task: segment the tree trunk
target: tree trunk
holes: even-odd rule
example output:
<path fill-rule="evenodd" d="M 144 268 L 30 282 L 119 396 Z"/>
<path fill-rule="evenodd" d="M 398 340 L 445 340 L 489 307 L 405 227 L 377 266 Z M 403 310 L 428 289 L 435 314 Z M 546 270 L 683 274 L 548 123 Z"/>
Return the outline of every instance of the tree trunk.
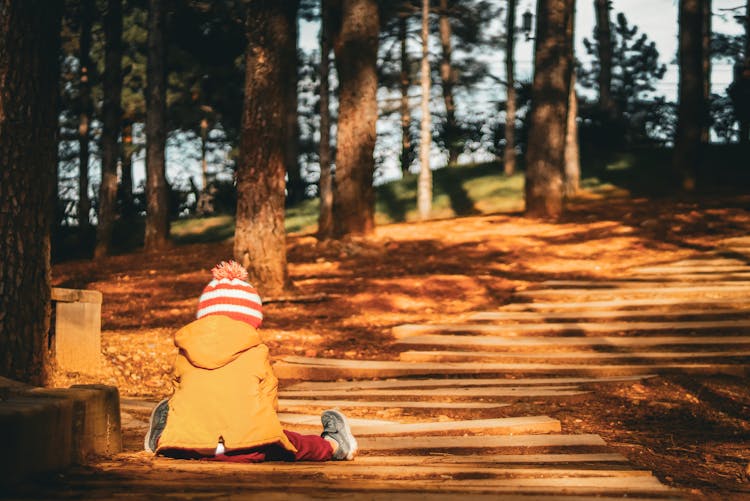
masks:
<path fill-rule="evenodd" d="M 439 28 L 442 51 L 440 70 L 444 103 L 446 114 L 446 143 L 448 147 L 448 165 L 456 165 L 460 151 L 457 143 L 458 139 L 458 127 L 455 115 L 455 105 L 453 93 L 453 89 L 455 85 L 456 76 L 452 66 L 452 49 L 451 40 L 452 30 L 448 13 L 448 0 L 440 0 Z"/>
<path fill-rule="evenodd" d="M 705 102 L 703 96 L 703 61 L 702 54 L 703 4 L 706 0 L 679 0 L 679 43 L 678 48 L 679 70 L 679 98 L 673 160 L 673 167 L 676 175 L 680 180 L 683 191 L 693 191 L 695 187 L 695 179 L 701 156 L 701 126 L 704 118 Z"/>
<path fill-rule="evenodd" d="M 62 2 L 42 0 L 0 0 L 0 134 L 0 276 L 0 376 L 39 385 L 45 384 L 50 373 L 49 343 L 50 315 L 50 225 L 54 209 L 52 205 L 57 157 L 57 104 L 59 75 L 58 58 Z"/>
<path fill-rule="evenodd" d="M 120 185 L 123 214 L 128 217 L 133 215 L 134 209 L 133 184 L 133 177 L 132 158 L 134 151 L 132 131 L 133 122 L 125 118 L 122 128 L 122 137 L 120 155 L 121 153 L 121 168 Z"/>
<path fill-rule="evenodd" d="M 298 41 L 297 15 L 299 7 L 299 0 L 285 0 L 284 3 L 290 14 L 294 16 L 294 21 L 291 25 L 292 33 L 290 34 L 294 43 L 287 48 L 289 52 L 282 60 L 293 66 L 293 71 L 289 71 L 290 85 L 286 85 L 288 106 L 286 119 L 287 123 L 287 134 L 285 150 L 285 162 L 288 179 L 287 188 L 287 200 L 290 205 L 296 204 L 304 199 L 305 184 L 302 177 L 299 159 L 299 134 L 300 136 L 298 117 L 298 94 L 297 89 L 298 75 L 297 71 L 298 65 L 298 56 L 297 51 Z"/>
<path fill-rule="evenodd" d="M 711 48 L 712 26 L 712 0 L 703 0 L 702 7 L 702 57 L 703 79 L 703 94 L 704 108 L 703 119 L 701 123 L 701 143 L 706 144 L 710 143 L 711 116 L 710 111 L 711 87 Z"/>
<path fill-rule="evenodd" d="M 565 146 L 564 157 L 564 184 L 563 188 L 564 196 L 570 197 L 575 195 L 579 191 L 580 173 L 580 161 L 577 120 L 578 108 L 578 100 L 575 87 L 576 79 L 574 64 L 575 60 L 574 38 L 575 30 L 575 8 L 573 8 L 573 14 L 569 16 L 566 28 L 566 38 L 569 43 L 568 46 L 570 59 L 573 66 L 570 73 L 570 84 L 569 88 Z"/>
<path fill-rule="evenodd" d="M 574 0 L 538 0 L 535 48 L 535 67 L 532 88 L 529 137 L 526 160 L 525 190 L 526 212 L 527 216 L 549 219 L 557 219 L 563 211 L 563 177 L 570 79 L 573 68 L 570 46 L 572 42 L 568 28 L 568 21 L 574 10 Z"/>
<path fill-rule="evenodd" d="M 162 249 L 168 247 L 169 225 L 168 190 L 166 178 L 166 161 L 165 157 L 166 141 L 166 44 L 165 39 L 166 19 L 165 0 L 149 0 L 148 33 L 146 136 L 147 149 L 146 158 L 146 200 L 147 208 L 144 247 L 147 251 Z"/>
<path fill-rule="evenodd" d="M 422 45 L 422 52 L 420 77 L 421 83 L 421 103 L 420 168 L 417 190 L 417 206 L 420 219 L 425 220 L 429 218 L 432 206 L 432 177 L 430 167 L 431 133 L 430 97 L 431 81 L 429 54 L 429 0 L 423 0 L 422 13 L 422 27 L 421 31 Z M 442 31 L 442 16 L 441 18 L 441 33 Z M 445 45 L 444 47 L 444 60 L 445 58 Z M 441 0 L 441 4 L 446 0 Z"/>
<path fill-rule="evenodd" d="M 399 16 L 400 65 L 400 85 L 401 97 L 400 104 L 401 126 L 401 146 L 400 163 L 402 175 L 408 175 L 412 160 L 412 151 L 410 127 L 411 121 L 411 110 L 409 100 L 409 89 L 411 84 L 410 77 L 410 63 L 407 50 L 408 24 L 408 16 L 402 12 Z"/>
<path fill-rule="evenodd" d="M 510 176 L 514 174 L 516 169 L 515 134 L 516 122 L 516 95 L 514 69 L 515 63 L 514 55 L 515 41 L 516 6 L 516 0 L 508 0 L 508 10 L 506 20 L 506 53 L 505 57 L 506 81 L 506 110 L 505 133 L 504 164 L 504 171 L 505 175 Z"/>
<path fill-rule="evenodd" d="M 247 268 L 252 282 L 267 296 L 284 294 L 291 286 L 287 271 L 286 236 L 284 223 L 285 181 L 285 152 L 288 124 L 288 86 L 293 85 L 294 79 L 289 73 L 293 70 L 292 62 L 283 60 L 290 56 L 290 47 L 295 45 L 292 25 L 296 20 L 296 11 L 283 2 L 272 0 L 258 0 L 248 6 L 246 24 L 248 43 L 245 57 L 246 65 L 245 88 L 240 143 L 240 154 L 237 169 L 237 208 L 234 253 L 235 259 Z"/>
<path fill-rule="evenodd" d="M 116 213 L 117 181 L 117 168 L 119 152 L 118 139 L 120 132 L 122 77 L 121 61 L 122 57 L 122 7 L 121 0 L 108 0 L 104 23 L 104 29 L 106 42 L 105 51 L 105 67 L 103 85 L 103 126 L 101 142 L 102 155 L 101 180 L 99 200 L 99 220 L 95 258 L 109 254 Z"/>
<path fill-rule="evenodd" d="M 207 193 L 208 190 L 208 171 L 207 160 L 208 138 L 208 119 L 203 117 L 200 124 L 201 150 L 201 170 L 202 190 Z"/>
<path fill-rule="evenodd" d="M 564 169 L 564 196 L 569 197 L 576 195 L 579 191 L 580 179 L 580 158 L 578 134 L 577 120 L 578 108 L 578 100 L 575 85 L 576 78 L 575 71 L 572 71 L 569 94 L 568 109 L 568 114 L 566 134 Z"/>
<path fill-rule="evenodd" d="M 750 0 L 747 0 L 745 10 L 745 38 L 744 55 L 741 68 L 740 81 L 744 81 L 744 89 L 750 88 Z M 750 117 L 748 117 L 747 108 L 739 120 L 739 124 L 740 134 L 739 143 L 743 145 L 750 145 Z"/>
<path fill-rule="evenodd" d="M 329 77 L 331 42 L 330 25 L 328 0 L 321 0 L 321 18 L 320 35 L 321 57 L 319 70 L 320 84 L 320 134 L 319 157 L 320 169 L 319 186 L 319 194 L 320 202 L 318 224 L 318 238 L 324 240 L 333 237 L 333 179 L 331 169 L 330 126 L 329 87 Z"/>
<path fill-rule="evenodd" d="M 596 22 L 596 26 L 595 31 L 597 40 L 598 56 L 600 67 L 598 78 L 599 101 L 598 106 L 601 114 L 609 120 L 616 119 L 617 108 L 611 93 L 612 67 L 613 52 L 610 19 L 610 0 L 595 0 Z"/>
<path fill-rule="evenodd" d="M 90 55 L 91 41 L 91 29 L 94 12 L 94 5 L 93 0 L 82 0 L 80 4 L 80 23 L 79 54 L 80 74 L 79 93 L 80 109 L 78 135 L 79 151 L 79 189 L 78 220 L 79 228 L 85 232 L 90 228 L 90 215 L 91 203 L 89 195 L 89 134 L 92 110 L 90 73 L 91 65 Z"/>
<path fill-rule="evenodd" d="M 369 234 L 374 231 L 375 192 L 373 187 L 374 161 L 373 154 L 376 136 L 378 78 L 376 69 L 379 31 L 379 12 L 376 0 L 342 0 L 341 25 L 334 42 L 335 59 L 339 83 L 339 111 L 336 164 L 335 207 L 335 233 L 338 237 Z"/>

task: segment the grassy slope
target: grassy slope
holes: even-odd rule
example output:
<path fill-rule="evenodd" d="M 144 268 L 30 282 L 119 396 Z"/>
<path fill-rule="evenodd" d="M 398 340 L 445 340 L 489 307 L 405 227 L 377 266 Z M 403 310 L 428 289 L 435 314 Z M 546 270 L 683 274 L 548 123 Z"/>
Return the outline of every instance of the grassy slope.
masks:
<path fill-rule="evenodd" d="M 474 166 L 441 169 L 433 171 L 433 218 L 440 218 L 487 213 L 519 211 L 523 206 L 523 173 L 508 177 L 501 174 L 501 167 L 496 164 L 482 164 Z M 403 179 L 391 182 L 377 187 L 376 204 L 376 223 L 381 224 L 416 220 L 416 175 L 409 175 Z M 223 215 L 208 218 L 179 220 L 172 224 L 172 235 L 178 243 L 222 240 L 233 236 L 234 219 L 230 216 Z M 316 230 L 318 211 L 318 199 L 310 199 L 288 209 L 286 216 L 287 231 L 308 233 Z"/>
<path fill-rule="evenodd" d="M 433 170 L 433 220 L 460 216 L 519 211 L 523 209 L 523 172 L 507 178 L 502 173 L 502 166 L 495 162 Z M 671 168 L 671 149 L 641 149 L 622 153 L 589 153 L 583 155 L 583 180 L 584 196 L 596 196 L 600 193 L 626 192 L 638 196 L 652 197 L 669 194 L 674 183 Z M 708 190 L 736 189 L 750 185 L 750 169 L 739 169 L 741 152 L 736 148 L 717 145 L 707 151 L 699 176 L 699 187 Z M 417 220 L 416 203 L 416 191 L 417 175 L 411 174 L 402 179 L 378 186 L 376 198 L 376 224 L 383 224 Z M 176 243 L 190 243 L 220 241 L 232 238 L 234 231 L 234 217 L 227 215 L 206 218 L 177 220 L 172 225 L 171 234 Z M 287 209 L 285 224 L 288 232 L 312 233 L 316 229 L 318 213 L 318 199 L 310 199 Z"/>

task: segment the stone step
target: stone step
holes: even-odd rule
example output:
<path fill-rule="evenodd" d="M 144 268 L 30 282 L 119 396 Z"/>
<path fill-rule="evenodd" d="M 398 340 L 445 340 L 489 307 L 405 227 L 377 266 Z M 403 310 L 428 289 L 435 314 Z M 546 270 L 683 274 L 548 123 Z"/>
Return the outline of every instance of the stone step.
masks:
<path fill-rule="evenodd" d="M 628 459 L 623 455 L 615 453 L 577 453 L 519 454 L 485 454 L 473 453 L 469 455 L 448 454 L 432 455 L 426 456 L 422 455 L 388 456 L 360 455 L 356 460 L 356 464 L 391 465 L 421 465 L 444 464 L 470 464 L 479 466 L 488 465 L 511 464 L 577 464 L 582 463 L 587 465 L 604 463 L 603 467 L 607 468 L 612 467 L 607 463 L 627 463 Z"/>
<path fill-rule="evenodd" d="M 468 319 L 474 321 L 483 321 L 526 322 L 541 321 L 545 322 L 567 320 L 583 321 L 604 319 L 609 320 L 622 320 L 639 318 L 706 317 L 710 316 L 735 317 L 742 316 L 750 319 L 750 310 L 744 309 L 719 308 L 713 309 L 671 310 L 657 309 L 649 310 L 645 309 L 633 310 L 605 310 L 601 311 L 595 310 L 586 312 L 574 311 L 551 312 L 547 311 L 495 311 L 479 312 L 469 315 Z"/>
<path fill-rule="evenodd" d="M 729 345 L 739 345 L 750 344 L 750 336 L 597 336 L 554 336 L 512 337 L 473 335 L 454 335 L 426 334 L 406 337 L 396 340 L 393 344 L 413 346 L 444 346 L 470 348 L 524 349 L 529 348 L 552 347 L 595 347 L 599 346 L 620 348 L 624 347 L 681 346 L 696 346 L 725 347 Z"/>
<path fill-rule="evenodd" d="M 319 414 L 312 415 L 308 414 L 298 414 L 294 413 L 278 412 L 277 415 L 280 422 L 287 425 L 294 425 L 311 426 L 319 429 L 321 426 L 321 418 Z M 393 426 L 399 424 L 398 422 L 389 420 L 368 419 L 356 418 L 348 418 L 349 423 L 352 428 L 357 428 L 373 426 Z"/>
<path fill-rule="evenodd" d="M 296 397 L 336 398 L 343 397 L 375 397 L 385 400 L 397 397 L 405 398 L 412 397 L 440 397 L 463 398 L 498 397 L 555 397 L 579 395 L 585 393 L 572 386 L 531 386 L 513 387 L 500 386 L 496 387 L 441 388 L 385 389 L 367 389 L 357 390 L 347 389 L 284 391 L 279 395 L 287 400 Z"/>
<path fill-rule="evenodd" d="M 728 288 L 734 290 L 747 290 L 750 286 L 750 281 L 715 281 L 701 280 L 700 282 L 669 279 L 656 280 L 652 278 L 645 280 L 629 278 L 611 280 L 546 280 L 535 285 L 534 289 L 528 290 L 557 289 L 587 289 L 596 290 L 605 289 L 609 290 L 614 289 L 618 290 L 623 289 L 661 289 L 666 287 L 676 289 L 695 288 L 703 292 L 723 291 Z"/>
<path fill-rule="evenodd" d="M 351 360 L 297 357 L 290 356 L 282 359 L 274 364 L 274 371 L 279 379 L 296 379 L 326 381 L 339 379 L 380 378 L 410 376 L 449 375 L 459 374 L 468 375 L 495 374 L 538 374 L 606 376 L 672 372 L 710 374 L 726 374 L 744 376 L 748 371 L 748 366 L 743 364 L 666 363 L 654 363 L 646 365 L 618 364 L 597 365 L 530 363 L 478 363 L 414 363 L 397 361 Z"/>
<path fill-rule="evenodd" d="M 740 319 L 738 320 L 682 321 L 666 322 L 620 322 L 598 323 L 584 322 L 521 324 L 502 325 L 492 324 L 469 324 L 465 323 L 445 324 L 405 324 L 393 327 L 391 331 L 394 338 L 399 339 L 417 334 L 434 333 L 453 333 L 457 332 L 514 335 L 555 333 L 564 334 L 587 334 L 642 331 L 683 331 L 710 330 L 714 331 L 731 329 L 736 330 L 750 329 L 750 319 Z"/>
<path fill-rule="evenodd" d="M 633 501 L 681 499 L 678 492 L 660 483 L 653 477 L 573 477 L 466 479 L 432 478 L 351 478 L 347 475 L 335 476 L 322 476 L 311 471 L 306 475 L 298 475 L 291 483 L 287 472 L 253 474 L 250 468 L 246 474 L 229 476 L 216 473 L 208 477 L 205 472 L 196 472 L 191 476 L 171 471 L 171 478 L 165 478 L 162 470 L 147 472 L 142 478 L 99 480 L 83 479 L 78 482 L 68 480 L 66 484 L 87 494 L 108 493 L 118 487 L 127 489 L 129 494 L 144 493 L 153 497 L 154 492 L 180 493 L 185 499 L 226 497 L 226 493 L 242 493 L 244 497 L 273 501 L 278 500 L 342 497 L 351 497 L 373 501 L 383 501 L 395 499 L 407 501 L 424 499 L 445 500 L 466 500 L 469 493 L 471 500 L 488 500 L 501 498 L 505 501 L 551 500 L 580 501 L 613 501 L 624 498 Z M 279 485 L 283 482 L 283 492 L 279 492 Z"/>
<path fill-rule="evenodd" d="M 393 437 L 377 436 L 358 439 L 360 450 L 365 451 L 386 451 L 407 450 L 411 451 L 428 450 L 428 451 L 458 449 L 478 449 L 552 447 L 602 447 L 606 445 L 605 441 L 598 435 L 590 434 L 518 434 L 516 435 L 505 435 L 485 436 L 477 435 L 450 437 L 434 436 L 409 436 Z"/>
<path fill-rule="evenodd" d="M 527 353 L 515 352 L 469 351 L 444 351 L 405 351 L 400 354 L 400 360 L 407 362 L 465 362 L 472 361 L 508 361 L 561 360 L 600 361 L 615 360 L 619 361 L 634 360 L 640 362 L 656 360 L 673 360 L 703 358 L 719 358 L 750 357 L 750 350 L 706 352 L 630 352 L 610 353 L 577 351 L 563 352 L 531 352 Z"/>
<path fill-rule="evenodd" d="M 407 400 L 399 401 L 367 401 L 345 400 L 324 400 L 280 398 L 278 402 L 280 412 L 288 412 L 292 409 L 321 407 L 322 408 L 407 408 L 412 409 L 416 408 L 427 409 L 487 409 L 504 407 L 510 405 L 499 403 L 465 402 L 445 402 L 411 401 Z"/>
<path fill-rule="evenodd" d="M 401 435 L 452 434 L 480 433 L 484 435 L 507 435 L 537 433 L 557 433 L 561 431 L 560 421 L 544 416 L 525 416 L 521 417 L 435 422 L 403 423 L 388 425 L 352 426 L 352 432 L 356 437 Z"/>
<path fill-rule="evenodd" d="M 656 273 L 652 275 L 647 273 L 632 275 L 628 278 L 635 280 L 643 280 L 641 281 L 653 280 L 658 277 L 661 278 L 673 276 L 675 281 L 679 280 L 686 281 L 693 283 L 708 282 L 728 282 L 745 281 L 750 279 L 750 272 L 739 272 L 716 274 L 718 273 L 672 273 Z"/>
<path fill-rule="evenodd" d="M 446 387 L 505 386 L 532 386 L 536 385 L 557 386 L 567 384 L 576 384 L 634 382 L 653 377 L 655 375 L 640 375 L 636 376 L 586 377 L 558 377 L 536 378 L 455 378 L 433 379 L 397 379 L 375 380 L 337 381 L 310 381 L 298 383 L 285 388 L 284 391 L 313 390 L 331 390 L 336 391 L 387 388 L 423 388 Z"/>
<path fill-rule="evenodd" d="M 587 312 L 592 310 L 601 309 L 626 311 L 622 308 L 634 308 L 647 307 L 652 310 L 657 306 L 674 311 L 709 306 L 724 307 L 731 306 L 745 309 L 750 307 L 750 297 L 724 297 L 718 298 L 705 296 L 698 298 L 674 298 L 662 297 L 657 293 L 652 298 L 632 299 L 591 300 L 585 301 L 568 299 L 559 301 L 533 302 L 521 302 L 504 305 L 501 310 L 508 312 L 513 311 L 558 311 L 583 310 Z"/>
<path fill-rule="evenodd" d="M 695 284 L 687 284 L 683 286 L 662 285 L 650 287 L 616 287 L 599 289 L 580 287 L 581 288 L 533 289 L 515 292 L 515 296 L 519 298 L 566 297 L 584 298 L 611 297 L 625 298 L 635 296 L 655 296 L 662 297 L 669 296 L 675 299 L 679 298 L 701 296 L 730 296 L 743 295 L 747 301 L 747 294 L 750 290 L 750 284 L 743 282 L 731 282 L 718 285 L 711 285 L 707 286 Z"/>

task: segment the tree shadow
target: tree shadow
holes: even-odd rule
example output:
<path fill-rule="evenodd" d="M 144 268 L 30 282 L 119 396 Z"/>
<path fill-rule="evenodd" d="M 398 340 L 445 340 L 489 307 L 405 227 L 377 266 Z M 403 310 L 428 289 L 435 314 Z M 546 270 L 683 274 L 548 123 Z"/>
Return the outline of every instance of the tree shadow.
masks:
<path fill-rule="evenodd" d="M 451 207 L 454 213 L 458 216 L 478 215 L 480 212 L 476 207 L 474 201 L 469 196 L 467 191 L 464 187 L 462 182 L 465 178 L 454 168 L 446 168 L 434 176 L 434 181 L 439 187 L 449 198 Z"/>
<path fill-rule="evenodd" d="M 410 201 L 400 196 L 396 193 L 397 186 L 394 182 L 381 186 L 377 191 L 378 202 L 382 202 L 382 207 L 386 212 L 389 218 L 395 222 L 405 222 L 407 211 L 409 207 Z"/>

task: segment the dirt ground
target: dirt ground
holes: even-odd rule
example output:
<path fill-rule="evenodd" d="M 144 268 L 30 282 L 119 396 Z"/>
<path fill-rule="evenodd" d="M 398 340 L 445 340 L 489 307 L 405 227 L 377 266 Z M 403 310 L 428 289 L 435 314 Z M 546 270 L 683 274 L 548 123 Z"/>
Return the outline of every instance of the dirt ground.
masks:
<path fill-rule="evenodd" d="M 673 262 L 717 249 L 725 239 L 750 235 L 750 196 L 685 201 L 632 199 L 580 200 L 573 204 L 564 220 L 554 224 L 527 219 L 517 214 L 500 214 L 378 227 L 375 236 L 341 242 L 319 242 L 311 235 L 291 235 L 288 240 L 289 271 L 296 288 L 288 298 L 265 298 L 262 335 L 274 356 L 295 355 L 365 359 L 395 359 L 398 351 L 390 345 L 392 327 L 404 323 L 457 322 L 477 311 L 492 310 L 508 302 L 511 294 L 546 279 L 617 278 L 636 265 Z M 685 489 L 697 498 L 726 499 L 750 498 L 750 394 L 747 377 L 674 375 L 649 379 L 639 383 L 602 386 L 583 399 L 520 402 L 503 410 L 508 415 L 545 414 L 561 420 L 564 432 L 597 433 L 637 465 L 652 470 L 664 483 Z M 175 350 L 171 340 L 174 331 L 194 318 L 198 295 L 210 279 L 210 267 L 232 256 L 231 242 L 177 246 L 165 253 L 120 255 L 101 260 L 60 263 L 53 268 L 53 285 L 102 291 L 103 348 L 107 365 L 97 381 L 117 385 L 122 395 L 158 399 L 171 393 L 169 374 Z M 85 381 L 74 373 L 59 375 L 59 385 Z"/>

